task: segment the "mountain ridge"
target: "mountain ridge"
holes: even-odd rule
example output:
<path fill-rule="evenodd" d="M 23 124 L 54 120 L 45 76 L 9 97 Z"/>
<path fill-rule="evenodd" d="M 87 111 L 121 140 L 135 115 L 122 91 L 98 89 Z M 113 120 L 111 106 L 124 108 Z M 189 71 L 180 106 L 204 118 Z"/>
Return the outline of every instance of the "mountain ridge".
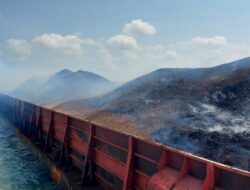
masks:
<path fill-rule="evenodd" d="M 116 86 L 113 82 L 101 76 L 94 73 L 79 70 L 75 72 L 71 71 L 67 69 L 65 69 L 58 72 L 51 76 L 45 81 L 38 82 L 35 89 L 33 84 L 35 77 L 28 80 L 10 94 L 22 99 L 26 99 L 32 102 L 40 104 L 46 104 L 50 103 L 68 101 L 73 99 L 88 98 L 99 95 L 103 93 L 107 92 L 112 89 Z"/>
<path fill-rule="evenodd" d="M 250 57 L 214 67 L 189 69 L 191 68 L 160 69 L 140 77 L 121 86 L 101 96 L 83 100 L 67 102 L 54 108 L 69 113 L 73 112 L 83 117 L 92 121 L 101 121 L 110 125 L 115 120 L 119 121 L 121 117 L 126 118 L 128 122 L 132 122 L 138 129 L 148 134 L 156 141 L 163 144 L 181 149 L 214 160 L 245 169 L 250 170 L 250 148 L 244 145 L 247 141 L 250 145 L 250 106 L 245 106 L 250 104 Z M 113 115 L 110 118 L 106 115 Z"/>

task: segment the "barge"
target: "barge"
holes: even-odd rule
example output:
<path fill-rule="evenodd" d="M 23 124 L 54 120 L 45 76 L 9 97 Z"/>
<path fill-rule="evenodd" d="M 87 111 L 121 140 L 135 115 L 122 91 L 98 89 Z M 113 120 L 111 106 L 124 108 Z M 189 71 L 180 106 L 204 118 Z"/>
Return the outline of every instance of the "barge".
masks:
<path fill-rule="evenodd" d="M 75 189 L 88 189 L 92 186 L 102 189 L 111 190 L 185 190 L 250 190 L 250 172 L 225 165 L 172 148 L 155 143 L 149 142 L 131 135 L 115 131 L 93 123 L 61 113 L 27 102 L 13 98 L 4 94 L 0 94 L 0 112 L 47 155 L 62 168 L 73 178 L 72 183 L 75 183 Z"/>

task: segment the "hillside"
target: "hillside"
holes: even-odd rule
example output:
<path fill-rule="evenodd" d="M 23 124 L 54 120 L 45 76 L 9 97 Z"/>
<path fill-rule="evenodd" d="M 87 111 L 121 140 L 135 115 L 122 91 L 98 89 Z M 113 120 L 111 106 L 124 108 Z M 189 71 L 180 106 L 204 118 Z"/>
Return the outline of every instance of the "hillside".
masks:
<path fill-rule="evenodd" d="M 250 114 L 249 110 L 250 90 L 250 57 L 230 63 L 210 68 L 186 69 L 161 69 L 138 78 L 102 96 L 85 100 L 67 102 L 56 107 L 56 109 L 66 112 L 72 113 L 92 120 L 112 124 L 114 120 L 119 120 L 121 117 L 132 123 L 140 130 L 144 131 L 148 134 L 155 140 L 161 143 L 175 147 L 212 159 L 231 165 L 250 170 Z M 112 117 L 107 117 L 107 115 L 112 115 Z"/>
<path fill-rule="evenodd" d="M 48 76 L 39 76 L 35 77 L 34 77 L 30 79 L 29 79 L 15 89 L 11 92 L 9 93 L 13 96 L 15 96 L 24 99 L 24 100 L 28 100 L 29 96 L 33 94 L 32 93 L 36 92 L 42 84 L 46 82 L 49 78 Z"/>
<path fill-rule="evenodd" d="M 96 96 L 107 92 L 114 88 L 115 84 L 103 77 L 93 73 L 85 71 L 81 71 L 73 72 L 69 70 L 63 70 L 50 77 L 45 81 L 38 78 L 33 78 L 29 80 L 19 87 L 12 92 L 12 95 L 19 98 L 40 104 L 50 105 L 56 105 L 57 103 L 61 103 L 65 101 L 75 100 L 83 98 L 88 98 Z"/>

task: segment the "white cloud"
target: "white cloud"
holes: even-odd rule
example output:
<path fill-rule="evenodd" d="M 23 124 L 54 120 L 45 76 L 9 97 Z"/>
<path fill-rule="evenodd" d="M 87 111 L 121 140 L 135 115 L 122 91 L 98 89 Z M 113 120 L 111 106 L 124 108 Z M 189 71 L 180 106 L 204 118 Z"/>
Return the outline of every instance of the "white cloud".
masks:
<path fill-rule="evenodd" d="M 81 39 L 81 44 L 83 45 L 87 45 L 100 46 L 100 44 L 94 40 L 90 38 L 85 38 L 87 39 Z"/>
<path fill-rule="evenodd" d="M 151 57 L 157 60 L 160 59 L 176 59 L 178 56 L 176 51 L 167 49 L 167 48 L 161 45 L 156 45 L 152 46 L 148 46 L 144 48 L 146 53 L 150 54 Z"/>
<path fill-rule="evenodd" d="M 157 31 L 154 26 L 140 19 L 136 19 L 138 20 L 133 20 L 129 23 L 125 24 L 124 29 L 123 27 L 122 33 L 130 35 L 131 34 L 140 34 L 150 36 L 150 35 L 154 35 Z"/>
<path fill-rule="evenodd" d="M 242 58 L 250 55 L 250 45 L 245 45 L 232 43 L 223 36 L 194 37 L 186 41 L 177 42 L 169 45 L 157 44 L 150 44 L 143 43 L 139 44 L 133 36 L 124 34 L 119 34 L 106 39 L 101 39 L 97 41 L 89 38 L 84 38 L 79 34 L 64 35 L 51 33 L 37 36 L 30 40 L 20 39 L 10 39 L 5 44 L 1 45 L 0 49 L 4 63 L 20 64 L 20 67 L 36 70 L 47 69 L 55 71 L 63 68 L 88 70 L 102 74 L 103 73 L 107 76 L 115 80 L 127 80 L 160 68 L 177 67 L 208 67 Z"/>
<path fill-rule="evenodd" d="M 177 43 L 171 45 L 171 48 L 175 50 L 178 54 L 178 57 L 175 64 L 179 67 L 206 67 L 213 66 L 224 63 L 236 60 L 250 55 L 250 46 L 248 45 L 238 44 L 232 43 L 223 36 L 213 36 L 209 37 L 195 37 L 187 41 Z"/>
<path fill-rule="evenodd" d="M 30 44 L 25 40 L 21 39 L 10 39 L 6 41 L 7 45 L 7 49 L 10 51 L 13 51 L 14 53 L 15 54 L 21 58 L 19 59 L 24 59 L 28 57 L 29 56 L 30 56 L 32 48 Z"/>
<path fill-rule="evenodd" d="M 49 34 L 46 33 L 36 37 L 31 42 L 36 45 L 41 45 L 48 48 L 65 51 L 67 53 L 80 53 L 83 45 L 98 45 L 98 43 L 94 41 L 95 40 L 89 38 L 85 39 L 80 38 L 78 35 L 62 35 L 53 33 L 49 33 Z"/>
<path fill-rule="evenodd" d="M 196 37 L 191 40 L 191 41 L 193 44 L 202 45 L 208 45 L 219 46 L 228 44 L 228 42 L 225 37 L 221 36 L 216 36 L 212 37 Z"/>
<path fill-rule="evenodd" d="M 19 39 L 11 39 L 7 40 L 5 44 L 0 47 L 0 51 L 2 51 L 2 56 L 4 61 L 8 64 L 16 65 L 29 66 L 29 69 L 34 68 L 41 68 L 46 67 L 50 64 L 50 68 L 55 68 L 59 66 L 63 67 L 63 65 L 67 66 L 78 64 L 83 64 L 89 62 L 91 63 L 92 59 L 95 59 L 94 52 L 102 46 L 92 39 L 88 38 L 82 38 L 76 35 L 63 35 L 51 33 L 46 33 L 41 35 L 33 37 L 31 40 Z"/>
<path fill-rule="evenodd" d="M 109 44 L 122 49 L 135 49 L 139 47 L 136 40 L 133 37 L 125 35 L 119 34 L 120 35 L 116 35 L 111 37 L 107 40 L 107 44 Z"/>
<path fill-rule="evenodd" d="M 106 66 L 112 69 L 117 68 L 117 64 L 115 63 L 119 60 L 113 56 L 108 49 L 104 48 L 101 48 L 98 53 L 100 54 L 101 59 L 102 59 L 104 64 L 106 64 Z"/>
<path fill-rule="evenodd" d="M 18 60 L 24 61 L 34 54 L 45 54 L 47 53 L 52 54 L 56 54 L 60 52 L 61 52 L 62 55 L 66 53 L 66 54 L 70 54 L 74 55 L 79 54 L 77 55 L 82 54 L 82 51 L 85 46 L 101 46 L 97 42 L 92 39 L 88 38 L 84 39 L 76 35 L 63 35 L 52 33 L 46 33 L 35 37 L 31 40 L 29 41 L 22 39 L 11 39 L 7 40 L 5 45 L 1 47 L 6 59 L 11 60 L 15 63 Z"/>
<path fill-rule="evenodd" d="M 64 50 L 68 52 L 77 52 L 81 51 L 81 45 L 82 41 L 81 40 L 78 36 L 70 35 L 63 36 L 59 34 L 49 33 L 51 34 L 49 34 L 46 33 L 42 35 L 34 38 L 33 41 L 33 43 L 38 44 L 44 46 L 48 48 L 55 49 L 59 49 Z"/>

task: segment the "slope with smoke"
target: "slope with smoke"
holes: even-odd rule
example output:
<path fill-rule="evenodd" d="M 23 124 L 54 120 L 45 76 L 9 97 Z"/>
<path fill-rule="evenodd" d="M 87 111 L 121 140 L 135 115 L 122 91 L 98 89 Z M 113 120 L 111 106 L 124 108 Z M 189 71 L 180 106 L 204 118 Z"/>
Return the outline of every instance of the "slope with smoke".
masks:
<path fill-rule="evenodd" d="M 186 69 L 161 69 L 138 78 L 104 95 L 86 100 L 72 101 L 59 105 L 56 109 L 62 110 L 70 112 L 74 111 L 94 120 L 99 117 L 103 112 L 118 116 L 111 119 L 118 119 L 122 116 L 127 118 L 127 120 L 134 123 L 136 127 L 146 132 L 155 140 L 166 145 L 174 147 L 224 163 L 245 169 L 250 170 L 250 109 L 249 105 L 250 97 L 250 57 L 230 63 L 210 68 Z"/>
<path fill-rule="evenodd" d="M 27 81 L 22 85 L 14 90 L 11 95 L 16 97 L 22 99 L 39 104 L 48 105 L 51 103 L 53 105 L 67 101 L 79 99 L 84 98 L 88 98 L 103 94 L 115 88 L 115 84 L 107 79 L 103 77 L 93 73 L 85 71 L 80 71 L 74 72 L 65 69 L 57 73 L 50 77 L 36 77 L 31 79 Z"/>

